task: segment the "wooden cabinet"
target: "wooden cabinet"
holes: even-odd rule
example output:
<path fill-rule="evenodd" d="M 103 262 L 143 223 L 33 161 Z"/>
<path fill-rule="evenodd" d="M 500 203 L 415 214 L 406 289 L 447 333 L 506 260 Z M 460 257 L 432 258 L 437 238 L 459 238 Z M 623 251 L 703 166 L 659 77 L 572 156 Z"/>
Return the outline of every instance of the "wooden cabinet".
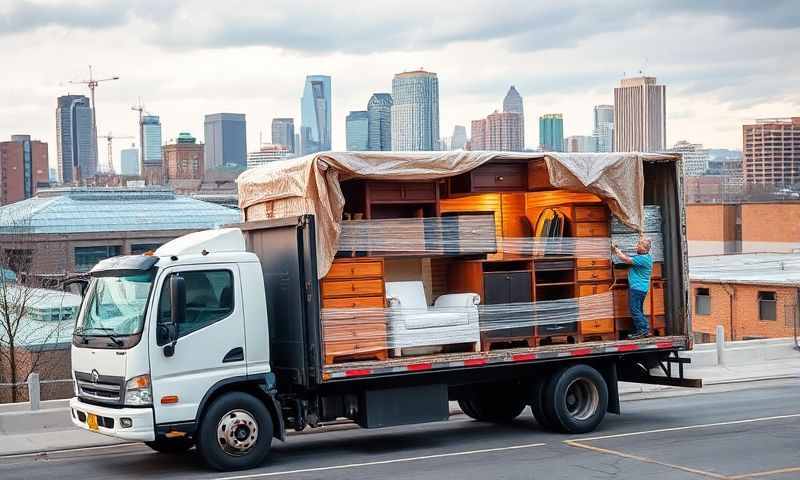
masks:
<path fill-rule="evenodd" d="M 591 268 L 587 269 L 577 269 L 577 281 L 580 282 L 603 281 L 607 281 L 611 280 L 611 270 L 608 268 Z"/>
<path fill-rule="evenodd" d="M 489 162 L 469 172 L 454 177 L 449 180 L 449 193 L 454 194 L 461 194 L 495 192 L 523 192 L 528 190 L 528 169 L 527 162 Z"/>
<path fill-rule="evenodd" d="M 609 228 L 607 223 L 593 222 L 583 222 L 579 223 L 576 221 L 574 231 L 576 237 L 609 237 Z"/>
<path fill-rule="evenodd" d="M 611 313 L 613 311 L 612 300 L 609 296 L 607 305 L 600 304 L 603 302 L 592 302 L 591 308 L 595 310 L 591 320 L 582 319 L 580 323 L 580 331 L 582 335 L 593 334 L 606 334 L 614 332 L 614 319 Z M 606 293 L 610 291 L 611 283 L 596 283 L 594 284 L 580 284 L 578 288 L 578 296 L 581 297 Z M 596 314 L 597 309 L 602 309 L 608 311 L 610 316 L 606 318 L 593 318 Z"/>
<path fill-rule="evenodd" d="M 345 198 L 345 213 L 351 215 L 362 214 L 367 219 L 430 217 L 438 216 L 439 212 L 438 208 L 439 192 L 437 182 L 378 181 L 350 180 L 341 183 L 342 192 Z"/>
<path fill-rule="evenodd" d="M 361 259 L 336 259 L 327 276 L 321 280 L 321 292 L 323 327 L 323 345 L 326 364 L 331 364 L 340 359 L 367 358 L 386 359 L 388 351 L 386 342 L 387 334 L 386 318 L 383 309 L 385 305 L 384 270 L 383 260 L 379 258 L 363 258 Z"/>

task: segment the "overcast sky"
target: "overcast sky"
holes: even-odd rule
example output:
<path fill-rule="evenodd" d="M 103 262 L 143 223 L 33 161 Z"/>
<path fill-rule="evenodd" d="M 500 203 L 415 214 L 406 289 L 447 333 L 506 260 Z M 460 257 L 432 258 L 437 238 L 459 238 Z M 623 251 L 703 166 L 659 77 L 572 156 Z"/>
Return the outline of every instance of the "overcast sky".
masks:
<path fill-rule="evenodd" d="M 89 63 L 100 77 L 119 75 L 120 80 L 103 84 L 97 90 L 98 132 L 137 136 L 136 114 L 130 108 L 141 96 L 148 110 L 161 116 L 165 141 L 186 130 L 202 139 L 204 114 L 223 111 L 247 114 L 248 149 L 257 149 L 260 131 L 268 143 L 272 117 L 292 116 L 299 125 L 299 102 L 306 74 L 332 75 L 334 149 L 344 149 L 344 119 L 349 110 L 363 110 L 372 92 L 391 91 L 392 74 L 421 67 L 439 74 L 441 136 L 449 136 L 455 124 L 467 125 L 499 108 L 509 85 L 514 84 L 525 99 L 526 145 L 534 148 L 538 142 L 538 116 L 544 113 L 563 112 L 566 135 L 591 134 L 593 104 L 613 103 L 613 89 L 624 75 L 635 76 L 641 70 L 667 86 L 667 143 L 683 139 L 713 147 L 741 148 L 741 125 L 755 118 L 800 115 L 800 8 L 796 1 L 609 1 L 477 1 L 439 2 L 428 0 L 378 1 L 181 1 L 159 0 L 63 1 L 0 0 L 0 140 L 16 133 L 28 133 L 50 143 L 51 164 L 56 157 L 55 118 L 56 97 L 65 93 L 88 94 L 86 87 L 65 82 L 86 77 Z M 100 146 L 101 161 L 106 159 L 104 141 Z M 115 151 L 129 141 L 117 141 Z"/>

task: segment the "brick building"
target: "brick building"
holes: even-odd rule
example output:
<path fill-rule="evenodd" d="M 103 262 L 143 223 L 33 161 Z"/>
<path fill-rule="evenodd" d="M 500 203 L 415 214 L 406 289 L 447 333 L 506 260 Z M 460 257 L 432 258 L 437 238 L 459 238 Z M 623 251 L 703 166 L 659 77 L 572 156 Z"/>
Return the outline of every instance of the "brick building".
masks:
<path fill-rule="evenodd" d="M 0 205 L 4 205 L 32 197 L 39 188 L 49 186 L 48 144 L 37 140 L 31 140 L 30 135 L 13 135 L 10 141 L 0 142 Z"/>
<path fill-rule="evenodd" d="M 175 194 L 172 190 L 157 187 L 139 188 L 113 188 L 85 187 L 47 190 L 39 192 L 35 197 L 0 208 L 0 246 L 7 256 L 28 259 L 32 274 L 58 276 L 71 273 L 87 271 L 99 260 L 117 255 L 143 253 L 183 234 L 241 221 L 239 211 Z"/>
<path fill-rule="evenodd" d="M 752 203 L 704 204 L 691 204 L 687 206 L 687 237 L 690 256 L 756 252 L 791 252 L 800 250 L 800 202 L 768 202 Z"/>
<path fill-rule="evenodd" d="M 692 329 L 698 342 L 714 341 L 716 325 L 722 325 L 725 330 L 726 340 L 744 340 L 758 338 L 777 338 L 794 336 L 798 321 L 798 297 L 800 293 L 800 254 L 782 254 L 757 253 L 749 254 L 697 257 L 690 259 L 690 268 L 692 316 Z"/>
<path fill-rule="evenodd" d="M 163 159 L 166 181 L 170 182 L 174 180 L 202 180 L 204 171 L 204 145 L 196 142 L 196 138 L 185 132 L 181 132 L 174 143 L 168 144 L 163 147 Z"/>

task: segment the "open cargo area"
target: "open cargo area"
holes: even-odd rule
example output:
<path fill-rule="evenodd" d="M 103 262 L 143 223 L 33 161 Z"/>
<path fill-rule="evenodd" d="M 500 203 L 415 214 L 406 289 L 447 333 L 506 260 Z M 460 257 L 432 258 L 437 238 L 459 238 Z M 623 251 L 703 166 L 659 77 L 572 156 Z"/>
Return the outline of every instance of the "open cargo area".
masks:
<path fill-rule="evenodd" d="M 274 369 L 291 371 L 298 382 L 308 385 L 344 377 L 377 375 L 655 349 L 679 350 L 691 348 L 686 294 L 685 253 L 679 156 L 631 154 L 554 155 L 480 152 L 418 153 L 322 153 L 253 171 L 239 179 L 248 248 L 261 257 L 270 303 L 271 346 Z M 644 308 L 652 337 L 637 341 L 625 341 L 632 328 L 628 301 L 627 266 L 610 254 L 612 242 L 631 255 L 640 234 L 652 239 L 653 273 Z M 296 346 L 307 345 L 305 358 L 300 358 Z"/>

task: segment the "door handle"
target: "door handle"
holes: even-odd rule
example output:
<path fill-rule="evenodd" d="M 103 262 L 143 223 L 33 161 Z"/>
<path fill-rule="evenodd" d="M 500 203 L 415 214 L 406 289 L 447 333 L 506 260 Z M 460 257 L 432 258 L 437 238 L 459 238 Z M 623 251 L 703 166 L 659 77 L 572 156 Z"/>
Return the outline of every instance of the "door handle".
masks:
<path fill-rule="evenodd" d="M 244 360 L 244 355 L 242 347 L 236 347 L 227 352 L 223 359 L 222 358 L 222 363 L 226 363 L 242 361 Z"/>

